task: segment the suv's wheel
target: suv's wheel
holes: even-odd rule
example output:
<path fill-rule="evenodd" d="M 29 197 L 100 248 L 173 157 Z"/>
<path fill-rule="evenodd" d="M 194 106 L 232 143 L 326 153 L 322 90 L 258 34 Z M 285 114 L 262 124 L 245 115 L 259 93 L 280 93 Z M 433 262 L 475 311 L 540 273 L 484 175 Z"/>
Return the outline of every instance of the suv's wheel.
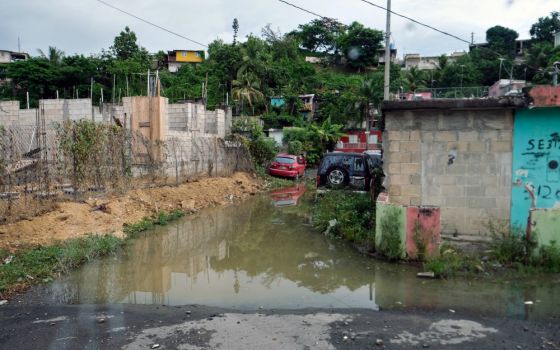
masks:
<path fill-rule="evenodd" d="M 345 170 L 344 170 L 340 168 L 332 168 L 327 174 L 327 182 L 329 186 L 336 188 L 342 187 L 348 183 L 348 176 Z"/>

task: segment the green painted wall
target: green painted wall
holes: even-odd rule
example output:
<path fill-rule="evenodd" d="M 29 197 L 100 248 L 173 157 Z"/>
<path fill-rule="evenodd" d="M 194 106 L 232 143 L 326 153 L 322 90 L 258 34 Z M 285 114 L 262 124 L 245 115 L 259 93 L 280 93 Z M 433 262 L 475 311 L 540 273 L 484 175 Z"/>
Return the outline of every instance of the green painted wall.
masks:
<path fill-rule="evenodd" d="M 560 210 L 556 209 L 539 209 L 532 211 L 531 217 L 533 225 L 532 226 L 532 231 L 535 234 L 539 247 L 543 245 L 549 245 L 553 240 L 560 246 Z"/>
<path fill-rule="evenodd" d="M 402 258 L 406 258 L 406 208 L 402 206 L 377 202 L 376 209 L 376 228 L 375 243 L 377 248 L 381 245 L 383 238 L 383 234 L 382 229 L 384 220 L 388 220 L 392 223 L 394 222 L 398 228 L 398 232 L 400 239 L 402 251 Z"/>

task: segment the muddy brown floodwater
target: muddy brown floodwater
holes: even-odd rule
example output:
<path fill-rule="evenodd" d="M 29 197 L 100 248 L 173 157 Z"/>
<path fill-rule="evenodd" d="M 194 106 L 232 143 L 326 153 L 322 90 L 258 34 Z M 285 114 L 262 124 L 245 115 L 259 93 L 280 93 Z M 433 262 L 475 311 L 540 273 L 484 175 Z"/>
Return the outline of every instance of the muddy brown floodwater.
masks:
<path fill-rule="evenodd" d="M 362 255 L 346 243 L 329 239 L 309 225 L 308 210 L 312 192 L 302 196 L 301 188 L 270 196 L 257 196 L 247 201 L 224 207 L 203 210 L 198 214 L 154 231 L 145 233 L 130 243 L 122 254 L 92 262 L 46 287 L 39 294 L 43 301 L 59 303 L 99 304 L 118 303 L 181 305 L 198 304 L 242 310 L 268 309 L 339 308 L 455 310 L 487 315 L 534 319 L 560 315 L 560 275 L 533 276 L 522 280 L 423 280 L 416 278 L 417 268 L 404 265 L 384 263 Z M 532 301 L 534 305 L 526 305 L 525 301 Z"/>

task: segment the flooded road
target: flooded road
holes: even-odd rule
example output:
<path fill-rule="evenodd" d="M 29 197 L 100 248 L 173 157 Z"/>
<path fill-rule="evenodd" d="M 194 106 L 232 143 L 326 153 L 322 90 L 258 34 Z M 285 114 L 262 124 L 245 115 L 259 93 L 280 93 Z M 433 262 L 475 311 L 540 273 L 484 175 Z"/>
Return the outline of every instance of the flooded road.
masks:
<path fill-rule="evenodd" d="M 523 281 L 489 281 L 458 279 L 447 281 L 417 279 L 418 269 L 407 265 L 387 264 L 362 255 L 347 243 L 328 239 L 309 224 L 308 211 L 311 193 L 304 194 L 302 188 L 292 188 L 224 207 L 208 209 L 156 230 L 139 235 L 120 255 L 94 261 L 47 286 L 41 294 L 49 302 L 75 304 L 157 304 L 176 305 L 197 304 L 242 310 L 271 309 L 337 308 L 452 310 L 488 315 L 535 319 L 560 315 L 560 275 L 536 277 Z M 524 301 L 532 301 L 534 305 L 526 305 Z"/>

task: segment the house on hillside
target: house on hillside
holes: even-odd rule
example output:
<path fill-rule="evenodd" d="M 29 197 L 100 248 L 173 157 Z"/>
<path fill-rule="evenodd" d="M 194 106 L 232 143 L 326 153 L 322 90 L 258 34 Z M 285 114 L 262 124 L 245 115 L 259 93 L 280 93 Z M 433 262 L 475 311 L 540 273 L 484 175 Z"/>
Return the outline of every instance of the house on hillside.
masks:
<path fill-rule="evenodd" d="M 166 67 L 168 68 L 169 72 L 174 73 L 180 69 L 182 65 L 187 64 L 194 64 L 203 62 L 205 58 L 205 52 L 201 50 L 174 50 L 172 51 L 168 51 L 165 62 Z"/>
<path fill-rule="evenodd" d="M 527 52 L 533 45 L 533 41 L 530 39 L 519 39 L 515 40 L 515 53 L 514 51 L 516 61 L 520 61 L 524 59 L 524 56 Z M 477 48 L 488 48 L 489 44 L 487 43 L 476 43 L 470 45 L 469 48 L 470 51 Z"/>
<path fill-rule="evenodd" d="M 556 47 L 560 46 L 560 31 L 559 31 L 554 34 L 554 46 Z"/>
<path fill-rule="evenodd" d="M 335 149 L 338 152 L 361 153 L 368 150 L 381 150 L 382 132 L 379 130 L 373 130 L 367 131 L 355 129 L 345 131 L 345 135 L 340 138 L 336 144 Z"/>
<path fill-rule="evenodd" d="M 404 59 L 404 69 L 408 70 L 412 68 L 415 68 L 419 70 L 434 70 L 438 68 L 440 56 L 421 56 L 420 54 L 412 53 L 410 54 L 405 54 Z M 459 50 L 458 52 L 454 52 L 450 55 L 447 55 L 448 61 L 449 63 L 453 63 L 460 57 L 467 53 Z"/>
<path fill-rule="evenodd" d="M 7 50 L 0 50 L 0 64 L 5 64 L 20 61 L 26 60 L 30 57 L 28 53 L 20 52 L 15 52 Z"/>
<path fill-rule="evenodd" d="M 303 104 L 299 111 L 302 113 L 303 117 L 309 120 L 312 120 L 317 109 L 318 105 L 317 100 L 315 94 L 305 94 L 298 96 Z M 270 98 L 270 103 L 272 107 L 282 107 L 286 105 L 285 97 L 281 96 L 274 96 Z"/>
<path fill-rule="evenodd" d="M 489 92 L 488 97 L 496 97 L 507 96 L 513 94 L 519 94 L 522 92 L 522 88 L 526 86 L 527 84 L 525 80 L 501 79 L 495 83 L 489 88 Z"/>
<path fill-rule="evenodd" d="M 395 64 L 398 63 L 397 53 L 397 49 L 395 47 L 393 43 L 391 43 L 390 46 L 390 62 Z M 378 52 L 378 62 L 381 66 L 385 64 L 385 47 L 378 49 L 377 54 Z"/>

